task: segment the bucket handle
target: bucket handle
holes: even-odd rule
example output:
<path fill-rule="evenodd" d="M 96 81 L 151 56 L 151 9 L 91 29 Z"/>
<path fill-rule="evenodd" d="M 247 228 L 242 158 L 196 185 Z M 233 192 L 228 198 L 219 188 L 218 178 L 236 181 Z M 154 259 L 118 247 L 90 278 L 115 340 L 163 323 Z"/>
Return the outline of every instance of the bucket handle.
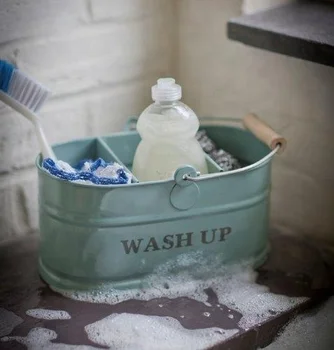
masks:
<path fill-rule="evenodd" d="M 243 126 L 256 136 L 260 140 L 268 146 L 273 151 L 278 145 L 279 147 L 277 154 L 282 154 L 285 149 L 287 144 L 287 140 L 282 136 L 276 132 L 268 125 L 255 114 L 253 113 L 249 113 L 243 118 L 242 122 Z"/>
<path fill-rule="evenodd" d="M 210 174 L 205 176 L 205 178 L 214 178 L 232 174 L 242 172 L 249 169 L 254 168 L 265 162 L 271 158 L 276 154 L 281 154 L 285 149 L 287 144 L 287 140 L 282 136 L 274 131 L 270 126 L 260 119 L 257 115 L 253 113 L 249 113 L 241 120 L 229 120 L 232 122 L 241 122 L 244 128 L 248 130 L 256 137 L 261 141 L 267 145 L 272 151 L 264 157 L 258 161 L 248 166 L 242 168 L 229 171 L 217 174 Z M 196 182 L 201 180 L 200 173 L 196 171 L 196 177 L 190 176 L 187 174 L 183 175 L 183 181 L 189 181 Z"/>
<path fill-rule="evenodd" d="M 241 126 L 249 131 L 257 138 L 268 146 L 272 150 L 276 149 L 277 145 L 279 148 L 276 154 L 281 154 L 285 149 L 287 144 L 287 140 L 281 135 L 276 132 L 267 124 L 254 113 L 249 113 L 243 118 L 230 118 L 222 117 L 224 118 L 212 117 L 203 117 L 199 119 L 203 123 L 211 125 L 222 125 Z"/>

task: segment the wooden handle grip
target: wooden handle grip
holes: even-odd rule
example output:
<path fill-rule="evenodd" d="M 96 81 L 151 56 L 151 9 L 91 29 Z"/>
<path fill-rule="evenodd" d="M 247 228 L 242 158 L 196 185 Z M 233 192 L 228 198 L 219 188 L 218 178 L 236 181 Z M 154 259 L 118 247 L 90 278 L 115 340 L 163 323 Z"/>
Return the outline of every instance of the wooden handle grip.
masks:
<path fill-rule="evenodd" d="M 272 129 L 266 123 L 261 120 L 254 114 L 250 113 L 243 118 L 243 123 L 244 127 L 254 134 L 257 138 L 269 146 L 273 150 L 279 145 L 280 145 L 279 149 L 277 153 L 280 154 L 285 150 L 287 143 L 286 139 L 282 136 L 277 133 Z"/>

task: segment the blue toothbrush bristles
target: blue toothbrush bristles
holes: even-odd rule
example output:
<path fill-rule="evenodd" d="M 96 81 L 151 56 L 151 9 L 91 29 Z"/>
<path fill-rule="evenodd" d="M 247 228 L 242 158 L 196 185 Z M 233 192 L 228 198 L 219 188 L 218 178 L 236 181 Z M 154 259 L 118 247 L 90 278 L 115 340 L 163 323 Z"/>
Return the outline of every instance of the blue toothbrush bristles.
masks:
<path fill-rule="evenodd" d="M 0 90 L 4 91 L 6 94 L 8 91 L 9 84 L 13 74 L 15 67 L 11 64 L 4 61 L 0 60 Z"/>
<path fill-rule="evenodd" d="M 50 93 L 46 88 L 23 73 L 10 63 L 2 60 L 0 60 L 0 89 L 9 96 L 29 109 L 34 112 L 38 111 L 46 100 Z"/>

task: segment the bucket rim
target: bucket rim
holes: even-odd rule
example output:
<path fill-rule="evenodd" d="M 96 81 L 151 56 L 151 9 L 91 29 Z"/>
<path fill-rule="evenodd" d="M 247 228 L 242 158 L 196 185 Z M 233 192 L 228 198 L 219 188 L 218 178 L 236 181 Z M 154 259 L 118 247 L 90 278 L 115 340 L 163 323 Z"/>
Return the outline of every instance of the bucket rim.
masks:
<path fill-rule="evenodd" d="M 277 147 L 265 156 L 256 162 L 250 165 L 237 169 L 229 171 L 217 173 L 206 174 L 201 177 L 191 177 L 186 175 L 184 176 L 184 180 L 189 181 L 199 182 L 205 179 L 205 180 L 219 177 L 232 175 L 235 174 L 244 172 L 248 172 L 257 168 L 263 165 L 269 161 L 278 152 L 280 148 L 279 144 Z"/>
<path fill-rule="evenodd" d="M 44 170 L 40 164 L 42 155 L 40 152 L 35 159 L 35 165 L 39 173 L 65 184 L 87 188 L 103 189 L 126 188 L 137 186 L 159 185 L 160 184 L 175 183 L 175 179 L 173 178 L 162 180 L 153 181 L 137 182 L 126 184 L 116 184 L 104 185 L 85 183 L 78 183 L 64 180 L 53 175 Z M 236 174 L 247 173 L 265 165 L 267 163 L 276 155 L 280 148 L 280 144 L 278 146 L 256 162 L 241 168 L 224 172 L 205 174 L 197 177 L 193 177 L 185 175 L 183 180 L 188 181 L 201 182 L 216 178 L 232 176 Z M 200 120 L 202 126 L 225 126 L 223 127 L 245 130 L 240 124 L 241 119 L 233 118 L 202 117 Z M 114 133 L 114 135 L 119 135 L 133 133 L 137 133 L 137 130 L 125 130 Z M 105 136 L 89 137 L 86 139 L 96 139 L 105 137 Z M 59 143 L 52 145 L 55 146 L 60 145 L 64 143 Z M 223 123 L 225 122 L 230 122 L 230 124 Z M 267 146 L 269 151 L 271 149 Z M 67 141 L 72 142 L 73 140 Z"/>

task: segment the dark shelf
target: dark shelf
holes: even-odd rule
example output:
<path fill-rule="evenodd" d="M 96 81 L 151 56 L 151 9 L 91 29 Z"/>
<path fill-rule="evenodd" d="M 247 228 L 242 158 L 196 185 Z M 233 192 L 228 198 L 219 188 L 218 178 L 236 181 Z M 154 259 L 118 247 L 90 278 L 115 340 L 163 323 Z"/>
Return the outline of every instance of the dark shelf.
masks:
<path fill-rule="evenodd" d="M 334 67 L 334 2 L 304 1 L 299 1 L 294 3 L 247 15 L 231 19 L 227 25 L 229 39 L 238 41 L 247 45 L 321 64 Z"/>

